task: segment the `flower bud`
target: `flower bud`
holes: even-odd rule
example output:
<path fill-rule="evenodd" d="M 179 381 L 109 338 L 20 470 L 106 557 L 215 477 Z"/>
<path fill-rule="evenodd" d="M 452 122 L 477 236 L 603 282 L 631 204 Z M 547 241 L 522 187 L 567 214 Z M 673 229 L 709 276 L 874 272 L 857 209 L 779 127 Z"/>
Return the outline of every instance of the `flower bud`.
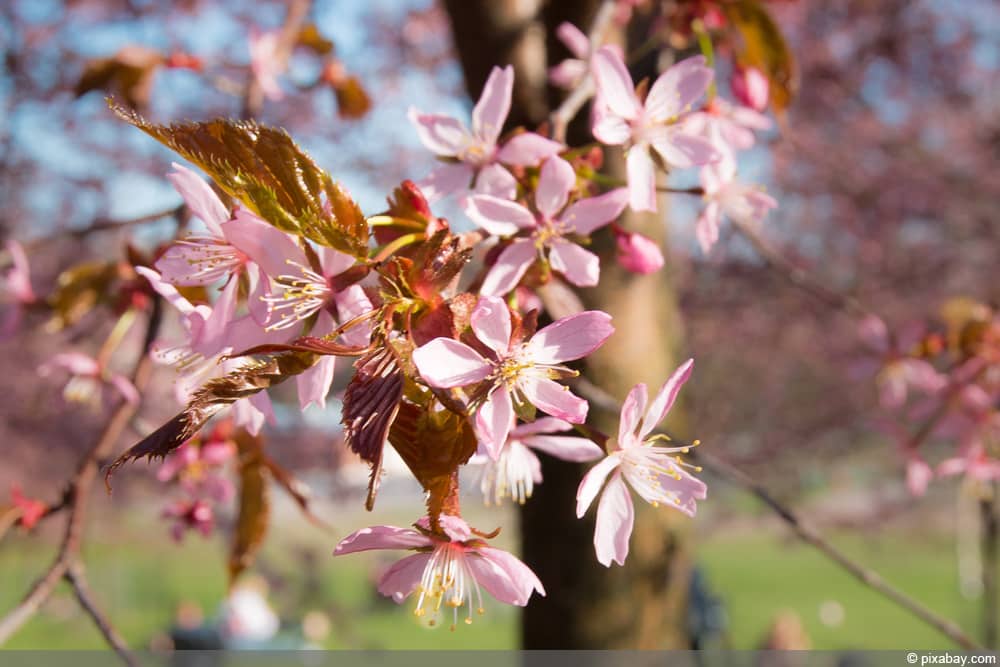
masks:
<path fill-rule="evenodd" d="M 643 235 L 615 229 L 618 253 L 617 257 L 619 264 L 629 271 L 638 274 L 647 274 L 652 273 L 663 267 L 664 260 L 658 244 L 651 239 Z"/>
<path fill-rule="evenodd" d="M 760 112 L 764 111 L 768 105 L 769 95 L 769 81 L 762 71 L 754 67 L 747 67 L 737 66 L 731 81 L 732 93 L 741 104 Z"/>

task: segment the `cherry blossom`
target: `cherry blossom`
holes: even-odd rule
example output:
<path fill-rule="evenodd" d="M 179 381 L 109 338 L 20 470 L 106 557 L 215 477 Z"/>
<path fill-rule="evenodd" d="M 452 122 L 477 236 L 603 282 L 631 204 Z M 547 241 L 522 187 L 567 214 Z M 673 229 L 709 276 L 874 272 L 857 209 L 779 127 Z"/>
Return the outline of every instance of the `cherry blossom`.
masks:
<path fill-rule="evenodd" d="M 424 146 L 446 161 L 418 184 L 428 200 L 432 201 L 451 194 L 469 189 L 474 184 L 475 192 L 491 194 L 506 199 L 513 199 L 516 194 L 517 183 L 512 174 L 502 165 L 533 166 L 563 149 L 562 145 L 531 132 L 521 133 L 511 138 L 501 148 L 497 143 L 510 109 L 513 86 L 513 67 L 502 68 L 494 67 L 473 110 L 471 132 L 460 120 L 441 114 L 424 114 L 412 107 L 409 111 L 409 118 Z"/>
<path fill-rule="evenodd" d="M 769 99 L 769 82 L 766 75 L 758 68 L 750 66 L 737 66 L 734 71 L 730 83 L 733 94 L 742 105 L 757 112 L 764 111 L 767 107 Z"/>
<path fill-rule="evenodd" d="M 736 163 L 732 155 L 724 153 L 722 158 L 716 163 L 702 167 L 700 174 L 706 206 L 696 223 L 696 236 L 703 252 L 707 254 L 718 240 L 721 221 L 723 214 L 742 224 L 755 225 L 761 222 L 769 210 L 777 207 L 777 201 L 758 186 L 743 183 L 736 178 Z"/>
<path fill-rule="evenodd" d="M 122 375 L 112 372 L 96 359 L 80 352 L 64 352 L 55 355 L 38 369 L 41 376 L 46 377 L 58 371 L 68 371 L 70 378 L 62 392 L 66 401 L 95 405 L 99 404 L 105 387 L 112 387 L 127 403 L 135 404 L 139 403 L 139 393 L 129 379 Z"/>
<path fill-rule="evenodd" d="M 484 383 L 486 392 L 476 412 L 475 424 L 480 440 L 490 457 L 497 459 L 514 422 L 515 402 L 532 405 L 549 414 L 572 423 L 584 423 L 589 404 L 553 380 L 576 375 L 562 363 L 581 358 L 596 350 L 614 332 L 609 314 L 599 311 L 586 311 L 560 320 L 540 330 L 525 342 L 513 341 L 511 317 L 506 303 L 495 297 L 481 297 L 471 316 L 471 327 L 477 338 L 489 351 L 487 358 L 465 343 L 448 338 L 439 337 L 416 349 L 413 354 L 413 361 L 425 383 L 436 388 L 466 387 Z"/>
<path fill-rule="evenodd" d="M 171 536 L 177 542 L 181 542 L 188 530 L 196 530 L 206 537 L 210 536 L 214 529 L 215 523 L 215 516 L 211 505 L 202 500 L 178 500 L 163 511 L 162 516 L 173 521 L 171 528 Z"/>
<path fill-rule="evenodd" d="M 917 342 L 912 334 L 907 336 L 899 343 L 894 342 L 884 321 L 876 315 L 868 315 L 859 323 L 859 332 L 862 339 L 877 357 L 877 369 L 874 373 L 881 406 L 889 410 L 900 408 L 904 405 L 911 387 L 931 395 L 947 386 L 947 379 L 936 370 L 928 361 L 908 356 L 901 351 Z"/>
<path fill-rule="evenodd" d="M 3 307 L 3 313 L 0 317 L 0 339 L 5 338 L 14 333 L 22 321 L 25 308 L 37 302 L 38 298 L 31 287 L 29 263 L 23 248 L 18 242 L 11 240 L 6 242 L 5 246 L 11 258 L 12 265 L 0 279 L 0 303 Z"/>
<path fill-rule="evenodd" d="M 683 116 L 706 90 L 713 77 L 713 71 L 705 65 L 705 59 L 700 56 L 689 58 L 669 67 L 653 84 L 644 103 L 639 100 L 631 77 L 621 57 L 615 50 L 605 46 L 598 50 L 593 59 L 593 72 L 604 109 L 597 115 L 592 129 L 595 137 L 603 143 L 610 145 L 628 144 L 627 165 L 630 207 L 638 211 L 656 211 L 655 163 L 653 153 L 667 165 L 681 168 L 707 164 L 720 158 L 717 149 L 705 139 L 689 132 L 682 121 Z"/>
<path fill-rule="evenodd" d="M 483 464 L 480 486 L 486 504 L 500 504 L 507 496 L 522 505 L 532 496 L 534 485 L 542 481 L 541 464 L 533 449 L 563 460 L 579 462 L 596 460 L 602 457 L 603 451 L 588 438 L 552 435 L 573 428 L 568 422 L 552 417 L 513 427 L 496 460 L 484 455 L 473 456 L 469 464 Z"/>
<path fill-rule="evenodd" d="M 15 484 L 10 487 L 11 502 L 14 508 L 18 509 L 19 515 L 17 519 L 19 525 L 26 531 L 30 531 L 45 515 L 48 509 L 47 504 L 42 501 L 25 496 L 20 486 Z"/>
<path fill-rule="evenodd" d="M 647 389 L 645 384 L 635 385 L 622 406 L 617 442 L 612 442 L 613 450 L 590 470 L 581 482 L 577 494 L 577 516 L 581 519 L 604 486 L 598 507 L 594 543 L 598 561 L 609 567 L 612 561 L 622 565 L 627 557 L 634 518 L 634 508 L 628 485 L 642 498 L 653 505 L 667 504 L 690 516 L 696 513 L 696 501 L 706 498 L 706 485 L 688 472 L 692 466 L 681 461 L 680 454 L 687 453 L 689 446 L 669 447 L 656 444 L 664 437 L 651 434 L 673 405 L 680 389 L 690 376 L 694 360 L 688 360 L 671 375 L 647 408 Z"/>
<path fill-rule="evenodd" d="M 274 101 L 279 101 L 284 98 L 284 94 L 277 77 L 282 74 L 285 68 L 280 62 L 277 53 L 281 35 L 278 31 L 260 32 L 251 29 L 248 43 L 250 54 L 251 71 L 258 86 L 265 97 Z"/>
<path fill-rule="evenodd" d="M 576 175 L 571 165 L 561 158 L 552 157 L 543 164 L 534 198 L 534 211 L 516 202 L 489 195 L 469 196 L 465 210 L 467 215 L 483 229 L 498 236 L 514 236 L 513 241 L 504 248 L 484 280 L 480 293 L 489 296 L 501 296 L 513 290 L 527 271 L 537 260 L 548 261 L 552 268 L 565 276 L 568 281 L 578 286 L 595 286 L 598 282 L 600 269 L 598 256 L 565 238 L 571 235 L 586 236 L 617 218 L 626 206 L 627 190 L 620 188 L 596 197 L 581 199 L 566 206 L 576 183 Z"/>
<path fill-rule="evenodd" d="M 460 609 L 466 608 L 465 624 L 472 624 L 473 612 L 483 614 L 482 588 L 499 601 L 512 605 L 525 606 L 534 591 L 544 596 L 545 591 L 537 576 L 522 562 L 508 552 L 489 546 L 485 540 L 475 536 L 466 522 L 460 516 L 440 515 L 441 532 L 432 532 L 428 518 L 421 519 L 414 529 L 383 525 L 363 529 L 351 534 L 337 545 L 333 555 L 338 556 L 370 550 L 404 549 L 418 552 L 397 562 L 383 574 L 378 584 L 379 593 L 400 603 L 416 592 L 417 598 L 415 613 L 418 617 L 429 616 L 429 624 L 436 625 L 442 606 L 452 608 L 452 628 L 457 627 Z"/>
<path fill-rule="evenodd" d="M 747 150 L 754 146 L 756 139 L 755 133 L 769 130 L 773 124 L 768 117 L 750 108 L 733 104 L 716 96 L 700 111 L 688 115 L 683 122 L 686 131 L 703 137 L 713 143 L 720 152 L 733 152 Z"/>
<path fill-rule="evenodd" d="M 590 67 L 591 45 L 587 35 L 570 22 L 563 22 L 556 29 L 556 36 L 575 57 L 566 59 L 549 69 L 549 79 L 553 85 L 565 90 L 571 90 L 579 86 L 590 73 Z"/>

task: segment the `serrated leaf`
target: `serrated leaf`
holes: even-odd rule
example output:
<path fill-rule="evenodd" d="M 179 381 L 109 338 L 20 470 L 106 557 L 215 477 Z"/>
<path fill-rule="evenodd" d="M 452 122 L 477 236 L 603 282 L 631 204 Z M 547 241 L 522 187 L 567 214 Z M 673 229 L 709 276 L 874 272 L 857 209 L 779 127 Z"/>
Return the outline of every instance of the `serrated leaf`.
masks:
<path fill-rule="evenodd" d="M 106 470 L 105 480 L 110 489 L 110 476 L 120 467 L 126 463 L 144 458 L 150 460 L 161 459 L 199 432 L 210 419 L 237 401 L 274 386 L 305 371 L 315 363 L 317 356 L 307 353 L 286 353 L 260 360 L 252 360 L 240 368 L 222 377 L 210 380 L 196 391 L 184 410 L 158 429 L 118 457 Z"/>
<path fill-rule="evenodd" d="M 794 59 L 779 28 L 765 7 L 757 0 L 737 0 L 723 5 L 730 23 L 739 31 L 742 41 L 742 47 L 737 53 L 737 60 L 742 65 L 756 67 L 766 74 L 770 83 L 770 100 L 776 111 L 782 111 L 788 107 L 796 91 L 797 85 Z"/>
<path fill-rule="evenodd" d="M 229 195 L 239 200 L 251 210 L 274 226 L 287 232 L 301 235 L 321 245 L 334 248 L 359 258 L 368 257 L 368 225 L 359 207 L 350 196 L 297 145 L 285 131 L 248 121 L 222 119 L 161 125 L 150 123 L 137 113 L 109 101 L 112 110 L 120 117 L 148 134 L 204 170 Z"/>
<path fill-rule="evenodd" d="M 230 586 L 241 573 L 251 566 L 267 534 L 270 514 L 270 496 L 269 492 L 270 470 L 267 465 L 260 440 L 243 431 L 236 436 L 239 453 L 239 506 L 237 518 L 233 533 L 228 565 Z"/>
<path fill-rule="evenodd" d="M 428 514 L 433 522 L 445 509 L 455 514 L 458 507 L 452 507 L 452 503 L 457 503 L 457 471 L 459 466 L 467 462 L 476 451 L 477 439 L 468 418 L 439 406 L 428 395 L 426 404 L 402 402 L 387 438 L 427 493 Z"/>
<path fill-rule="evenodd" d="M 350 449 L 371 465 L 371 473 L 366 507 L 369 511 L 373 508 L 380 478 L 384 443 L 402 397 L 404 376 L 394 352 L 386 345 L 359 359 L 355 364 L 356 371 L 347 388 L 344 397 L 342 419 L 345 429 L 345 441 Z"/>

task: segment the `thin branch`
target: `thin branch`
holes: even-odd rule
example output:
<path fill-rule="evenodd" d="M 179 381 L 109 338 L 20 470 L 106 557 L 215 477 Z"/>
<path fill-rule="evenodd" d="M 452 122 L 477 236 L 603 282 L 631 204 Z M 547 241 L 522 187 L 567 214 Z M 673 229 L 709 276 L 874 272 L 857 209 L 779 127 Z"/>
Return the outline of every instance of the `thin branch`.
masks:
<path fill-rule="evenodd" d="M 688 455 L 701 465 L 736 486 L 752 494 L 760 500 L 791 528 L 796 535 L 872 590 L 892 601 L 900 607 L 939 631 L 957 644 L 968 650 L 982 650 L 982 646 L 969 636 L 954 622 L 938 614 L 884 580 L 880 575 L 859 563 L 829 542 L 819 531 L 804 520 L 793 510 L 779 501 L 762 485 L 734 466 L 710 454 L 704 452 L 703 448 L 693 448 Z M 612 396 L 587 380 L 579 379 L 574 382 L 574 388 L 597 408 L 616 414 L 620 412 L 621 406 Z"/>
<path fill-rule="evenodd" d="M 587 75 L 550 115 L 550 120 L 552 127 L 552 139 L 565 144 L 568 125 L 573 120 L 595 91 L 594 77 Z M 617 3 L 613 0 L 603 0 L 592 23 L 588 36 L 591 53 L 597 49 L 604 34 L 614 16 Z"/>
<path fill-rule="evenodd" d="M 86 228 L 62 230 L 52 235 L 30 241 L 24 244 L 26 251 L 36 250 L 62 237 L 69 237 L 77 239 L 82 239 L 95 233 L 118 230 L 129 227 L 157 221 L 166 218 L 180 216 L 186 207 L 182 204 L 149 214 L 127 219 L 117 220 L 105 218 L 99 218 Z"/>
<path fill-rule="evenodd" d="M 72 588 L 81 607 L 90 617 L 105 639 L 106 643 L 116 652 L 126 665 L 132 667 L 138 664 L 124 640 L 106 617 L 97 607 L 91 595 L 82 566 L 78 562 L 66 570 L 65 578 Z"/>
<path fill-rule="evenodd" d="M 138 405 L 123 400 L 112 415 L 100 436 L 83 456 L 76 471 L 68 484 L 65 505 L 68 515 L 62 542 L 55 560 L 41 576 L 36 580 L 17 606 L 0 619 L 0 646 L 4 643 L 33 616 L 50 596 L 60 580 L 67 577 L 71 569 L 78 567 L 89 497 L 102 460 L 109 456 L 124 430 L 138 409 Z M 146 388 L 152 376 L 154 365 L 149 353 L 158 334 L 161 321 L 162 305 L 160 298 L 154 298 L 140 355 L 132 375 L 132 382 L 140 393 Z"/>
<path fill-rule="evenodd" d="M 311 6 L 311 0 L 291 0 L 285 20 L 281 27 L 273 58 L 274 63 L 279 69 L 283 69 L 286 65 L 307 17 Z M 245 91 L 242 104 L 241 117 L 245 119 L 253 119 L 260 115 L 263 104 L 264 94 L 256 77 L 251 71 Z"/>

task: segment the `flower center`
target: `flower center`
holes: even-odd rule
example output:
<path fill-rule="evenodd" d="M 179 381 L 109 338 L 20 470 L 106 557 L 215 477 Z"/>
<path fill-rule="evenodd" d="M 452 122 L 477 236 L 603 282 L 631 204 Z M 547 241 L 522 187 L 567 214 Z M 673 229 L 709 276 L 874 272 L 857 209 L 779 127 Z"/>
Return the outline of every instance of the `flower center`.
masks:
<path fill-rule="evenodd" d="M 298 274 L 285 274 L 272 279 L 279 288 L 275 293 L 261 298 L 268 304 L 269 320 L 275 313 L 279 314 L 277 321 L 268 325 L 265 329 L 270 331 L 288 328 L 309 317 L 325 306 L 332 294 L 332 290 L 326 278 L 300 263 L 290 260 L 286 260 L 288 264 L 300 270 Z"/>
<path fill-rule="evenodd" d="M 503 448 L 497 461 L 490 461 L 484 466 L 480 486 L 487 505 L 500 504 L 504 498 L 509 497 L 522 505 L 532 496 L 534 477 L 532 463 L 533 456 L 526 446 L 513 439 Z"/>
<path fill-rule="evenodd" d="M 466 606 L 469 612 L 464 620 L 466 624 L 472 624 L 473 593 L 475 593 L 478 605 L 476 609 L 481 616 L 484 612 L 481 592 L 477 582 L 467 563 L 467 550 L 461 544 L 450 542 L 439 544 L 435 549 L 425 568 L 417 590 L 419 595 L 414 615 L 422 617 L 430 613 L 429 625 L 436 625 L 438 615 L 443 605 L 452 608 L 453 616 L 452 631 L 456 628 L 458 620 L 458 610 Z"/>
<path fill-rule="evenodd" d="M 210 283 L 236 272 L 247 262 L 247 256 L 225 241 L 212 236 L 192 235 L 176 243 L 174 251 L 182 255 L 191 268 L 191 273 L 187 276 L 188 280 L 204 283 Z"/>

